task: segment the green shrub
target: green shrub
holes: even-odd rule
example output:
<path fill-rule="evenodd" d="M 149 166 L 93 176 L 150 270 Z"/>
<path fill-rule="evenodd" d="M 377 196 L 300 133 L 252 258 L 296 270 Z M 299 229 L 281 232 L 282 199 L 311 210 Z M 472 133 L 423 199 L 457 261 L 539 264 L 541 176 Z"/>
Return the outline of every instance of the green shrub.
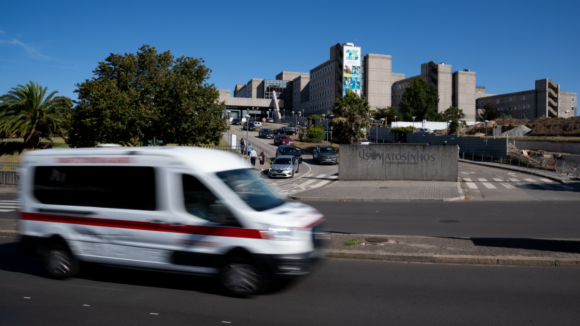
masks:
<path fill-rule="evenodd" d="M 306 135 L 307 142 L 321 142 L 324 138 L 324 127 L 321 125 L 317 125 L 315 126 L 310 126 L 307 128 Z"/>

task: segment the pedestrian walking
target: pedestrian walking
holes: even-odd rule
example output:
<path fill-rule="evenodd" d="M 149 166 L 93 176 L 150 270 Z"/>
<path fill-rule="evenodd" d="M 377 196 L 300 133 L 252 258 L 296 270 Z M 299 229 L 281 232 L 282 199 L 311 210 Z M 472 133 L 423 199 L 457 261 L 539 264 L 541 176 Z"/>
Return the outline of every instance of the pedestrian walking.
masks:
<path fill-rule="evenodd" d="M 246 151 L 248 155 L 249 157 L 251 153 L 253 147 L 252 147 L 251 143 L 248 143 L 247 147 L 247 151 Z"/>
<path fill-rule="evenodd" d="M 260 167 L 261 171 L 263 171 L 263 167 L 265 162 L 265 156 L 264 151 L 261 151 L 259 158 Z"/>
<path fill-rule="evenodd" d="M 245 143 L 243 138 L 241 138 L 240 141 L 240 153 L 243 154 L 244 154 L 244 151 Z"/>
<path fill-rule="evenodd" d="M 250 157 L 252 168 L 255 168 L 255 164 L 257 156 L 258 156 L 256 151 L 253 148 L 250 153 Z"/>

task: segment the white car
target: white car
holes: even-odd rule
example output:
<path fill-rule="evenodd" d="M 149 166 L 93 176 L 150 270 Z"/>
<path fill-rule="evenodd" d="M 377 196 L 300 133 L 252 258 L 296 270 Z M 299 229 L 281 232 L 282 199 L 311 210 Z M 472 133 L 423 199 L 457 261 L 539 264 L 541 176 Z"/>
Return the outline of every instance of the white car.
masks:
<path fill-rule="evenodd" d="M 234 295 L 244 296 L 258 293 L 270 279 L 295 277 L 308 274 L 320 255 L 320 238 L 325 236 L 320 230 L 324 218 L 316 209 L 302 203 L 286 201 L 272 192 L 245 163 L 232 154 L 211 149 L 178 147 L 57 149 L 29 152 L 24 155 L 20 176 L 19 198 L 22 204 L 19 223 L 22 252 L 42 257 L 46 271 L 52 278 L 61 279 L 75 276 L 82 261 L 140 269 L 219 276 L 224 287 Z"/>
<path fill-rule="evenodd" d="M 255 127 L 260 127 L 261 129 L 262 125 L 262 122 L 258 121 L 253 121 Z"/>
<path fill-rule="evenodd" d="M 360 145 L 368 145 L 370 144 L 370 140 L 368 139 L 361 139 L 360 141 Z"/>

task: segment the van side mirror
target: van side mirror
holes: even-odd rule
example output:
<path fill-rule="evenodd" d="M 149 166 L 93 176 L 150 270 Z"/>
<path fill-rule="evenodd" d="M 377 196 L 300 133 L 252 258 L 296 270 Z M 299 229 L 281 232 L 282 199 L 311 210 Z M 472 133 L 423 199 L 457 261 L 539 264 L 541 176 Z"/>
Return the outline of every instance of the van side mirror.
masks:
<path fill-rule="evenodd" d="M 231 212 L 225 205 L 221 204 L 211 204 L 210 207 L 210 213 L 214 218 L 214 222 L 224 226 L 228 226 L 241 227 L 241 225 L 235 217 Z"/>

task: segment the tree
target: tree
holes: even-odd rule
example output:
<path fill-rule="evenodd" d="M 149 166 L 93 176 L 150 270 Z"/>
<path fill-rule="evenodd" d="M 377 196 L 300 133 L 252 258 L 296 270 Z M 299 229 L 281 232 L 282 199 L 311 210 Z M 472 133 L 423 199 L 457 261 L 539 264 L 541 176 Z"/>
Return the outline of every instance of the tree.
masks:
<path fill-rule="evenodd" d="M 321 118 L 321 116 L 316 114 L 313 114 L 306 117 L 307 120 L 311 120 L 312 122 L 312 124 L 314 124 L 316 120 L 322 119 Z"/>
<path fill-rule="evenodd" d="M 456 132 L 459 126 L 459 120 L 464 119 L 466 115 L 464 114 L 462 109 L 459 109 L 451 105 L 448 109 L 441 113 L 441 115 L 445 120 L 446 121 L 452 121 L 449 125 L 448 132 L 450 134 L 452 134 Z"/>
<path fill-rule="evenodd" d="M 490 101 L 486 101 L 483 106 L 481 110 L 480 108 L 478 111 L 477 117 L 479 121 L 484 121 L 486 120 L 491 121 L 496 119 L 500 117 L 501 115 L 497 107 L 494 103 Z"/>
<path fill-rule="evenodd" d="M 0 97 L 0 127 L 3 133 L 10 136 L 15 135 L 20 135 L 24 137 L 24 143 L 27 149 L 35 148 L 39 143 L 41 138 L 46 138 L 50 139 L 54 134 L 62 134 L 63 118 L 66 110 L 70 110 L 72 103 L 70 99 L 66 97 L 53 97 L 59 91 L 54 91 L 47 95 L 47 87 L 43 88 L 37 83 L 30 82 L 25 85 L 19 85 L 4 95 Z"/>
<path fill-rule="evenodd" d="M 397 116 L 400 120 L 401 119 L 403 118 L 398 109 L 396 105 L 391 107 L 381 108 L 377 108 L 373 113 L 373 118 L 377 120 L 377 121 L 384 117 L 386 125 L 389 122 L 395 121 Z"/>
<path fill-rule="evenodd" d="M 361 129 L 370 127 L 369 119 L 370 117 L 370 107 L 364 96 L 362 98 L 357 96 L 354 92 L 348 90 L 345 96 L 341 99 L 337 99 L 334 105 L 333 113 L 338 117 L 334 118 L 333 123 L 335 125 L 333 133 L 339 138 L 342 136 L 346 142 L 350 143 L 351 139 L 356 138 L 364 138 L 364 133 Z"/>
<path fill-rule="evenodd" d="M 219 93 L 213 84 L 207 84 L 211 70 L 205 66 L 203 60 L 184 56 L 176 58 L 168 51 L 159 54 L 154 47 L 143 45 L 136 54 L 111 54 L 93 70 L 95 77 L 76 85 L 79 99 L 74 109 L 67 142 L 73 147 L 91 147 L 99 143 L 117 143 L 128 146 L 136 146 L 154 137 L 161 139 L 166 143 L 189 144 L 197 145 L 210 143 L 218 144 L 223 132 L 227 130 L 225 103 L 219 103 Z"/>
<path fill-rule="evenodd" d="M 399 111 L 401 112 L 404 119 L 411 122 L 413 115 L 416 121 L 420 121 L 426 119 L 437 121 L 441 119 L 436 111 L 436 106 L 439 101 L 438 92 L 434 85 L 430 84 L 420 77 L 416 77 L 411 79 L 409 87 L 405 91 L 401 101 L 399 104 Z"/>

